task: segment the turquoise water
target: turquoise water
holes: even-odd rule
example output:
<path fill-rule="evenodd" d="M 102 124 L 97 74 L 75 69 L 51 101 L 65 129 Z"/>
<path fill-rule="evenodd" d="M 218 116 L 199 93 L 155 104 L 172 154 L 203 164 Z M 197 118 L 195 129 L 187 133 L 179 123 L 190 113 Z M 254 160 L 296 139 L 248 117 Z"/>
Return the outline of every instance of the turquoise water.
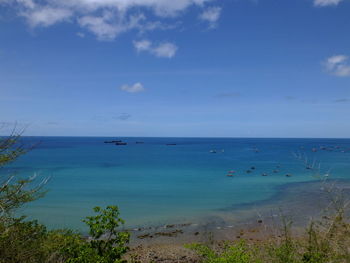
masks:
<path fill-rule="evenodd" d="M 326 173 L 330 167 L 332 178 L 350 179 L 350 140 L 346 139 L 245 139 L 177 138 L 118 138 L 129 143 L 125 146 L 119 146 L 103 143 L 112 138 L 84 137 L 23 137 L 24 143 L 39 143 L 36 148 L 0 172 L 6 174 L 16 171 L 19 175 L 31 175 L 35 173 L 42 177 L 51 177 L 46 187 L 48 192 L 45 197 L 27 206 L 23 212 L 33 218 L 37 218 L 51 227 L 70 227 L 82 229 L 81 219 L 91 213 L 91 208 L 98 205 L 103 206 L 115 204 L 120 207 L 122 216 L 129 226 L 163 223 L 198 219 L 219 211 L 223 208 L 268 199 L 275 195 L 279 186 L 294 182 L 315 181 L 310 170 L 305 169 L 304 163 L 293 156 L 297 151 L 305 154 L 311 163 L 315 160 L 321 163 L 321 169 Z M 229 170 L 236 170 L 236 177 L 226 177 Z M 257 168 L 250 173 L 245 172 L 253 166 Z M 273 169 L 278 169 L 279 173 L 273 173 Z M 169 142 L 177 145 L 166 146 Z M 135 144 L 142 140 L 145 144 Z M 329 150 L 319 150 L 325 146 Z M 269 176 L 260 176 L 265 172 Z M 317 152 L 310 151 L 317 147 Z M 209 153 L 215 149 L 217 153 Z M 285 177 L 290 173 L 293 177 Z"/>

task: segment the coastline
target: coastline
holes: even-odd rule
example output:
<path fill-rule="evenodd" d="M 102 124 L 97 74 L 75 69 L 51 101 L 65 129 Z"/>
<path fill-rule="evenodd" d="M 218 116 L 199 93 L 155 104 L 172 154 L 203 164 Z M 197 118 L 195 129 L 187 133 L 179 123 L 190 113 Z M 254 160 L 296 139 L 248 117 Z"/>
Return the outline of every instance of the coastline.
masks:
<path fill-rule="evenodd" d="M 311 219 L 317 219 L 325 213 L 324 208 L 328 206 L 329 201 L 323 189 L 324 182 L 316 181 L 291 183 L 277 187 L 279 188 L 271 198 L 255 202 L 236 205 L 218 210 L 215 214 L 202 218 L 202 222 L 179 222 L 172 224 L 163 225 L 151 227 L 129 229 L 131 234 L 131 247 L 146 246 L 157 246 L 161 244 L 167 246 L 176 246 L 188 243 L 199 242 L 205 243 L 209 241 L 237 240 L 243 237 L 252 240 L 260 240 L 264 239 L 271 234 L 271 231 L 279 227 L 282 215 L 293 222 L 293 230 L 296 234 L 307 225 Z M 350 180 L 340 179 L 330 179 L 327 183 L 340 186 L 347 190 L 350 188 Z"/>

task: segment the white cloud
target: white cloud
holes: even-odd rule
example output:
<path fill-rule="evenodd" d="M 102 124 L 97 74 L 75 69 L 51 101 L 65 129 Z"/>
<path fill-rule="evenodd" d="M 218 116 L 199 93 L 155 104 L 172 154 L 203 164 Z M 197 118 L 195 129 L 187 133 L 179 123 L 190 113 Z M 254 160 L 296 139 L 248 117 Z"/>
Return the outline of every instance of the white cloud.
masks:
<path fill-rule="evenodd" d="M 81 38 L 85 38 L 85 34 L 81 32 L 77 32 L 76 35 Z"/>
<path fill-rule="evenodd" d="M 349 57 L 344 55 L 334 55 L 336 56 L 329 57 L 324 63 L 324 65 L 326 69 L 330 74 L 341 77 L 346 77 L 350 76 L 350 68 Z"/>
<path fill-rule="evenodd" d="M 144 88 L 142 84 L 138 82 L 132 85 L 128 85 L 126 84 L 121 86 L 120 89 L 126 92 L 133 93 L 138 93 L 144 91 Z"/>
<path fill-rule="evenodd" d="M 147 51 L 151 49 L 152 44 L 153 43 L 147 40 L 142 40 L 140 41 L 134 41 L 134 46 L 138 52 L 145 51 Z"/>
<path fill-rule="evenodd" d="M 175 44 L 168 42 L 161 43 L 157 45 L 154 45 L 151 41 L 147 40 L 143 40 L 139 41 L 133 41 L 135 49 L 139 52 L 145 51 L 150 53 L 158 57 L 166 58 L 170 58 L 174 57 L 178 49 L 178 48 Z"/>
<path fill-rule="evenodd" d="M 105 40 L 114 39 L 117 35 L 123 31 L 123 28 L 118 26 L 114 25 L 111 21 L 113 17 L 111 13 L 109 12 L 103 12 L 105 13 L 101 16 L 84 16 L 79 19 L 78 18 L 78 23 L 83 27 L 87 28 L 90 31 L 96 35 L 99 40 Z"/>
<path fill-rule="evenodd" d="M 17 0 L 18 3 L 22 4 L 26 7 L 31 9 L 35 8 L 36 5 L 35 4 L 32 0 Z"/>
<path fill-rule="evenodd" d="M 211 28 L 213 28 L 217 25 L 216 24 L 219 19 L 221 14 L 221 10 L 223 10 L 219 7 L 209 7 L 201 13 L 199 17 L 201 20 L 209 22 Z"/>
<path fill-rule="evenodd" d="M 35 9 L 30 8 L 27 10 L 20 13 L 20 15 L 24 16 L 27 20 L 30 25 L 30 26 L 35 27 L 39 26 L 46 27 L 50 26 L 59 22 L 66 21 L 74 14 L 69 10 L 60 8 L 43 7 L 39 7 L 41 8 L 33 8 Z"/>
<path fill-rule="evenodd" d="M 177 50 L 178 49 L 176 45 L 172 43 L 167 42 L 165 43 L 159 44 L 159 45 L 153 48 L 152 53 L 158 57 L 171 58 L 176 54 Z"/>
<path fill-rule="evenodd" d="M 336 6 L 341 2 L 344 0 L 314 0 L 314 5 L 319 7 L 332 6 Z"/>
<path fill-rule="evenodd" d="M 169 29 L 175 26 L 179 20 L 175 21 L 175 17 L 182 14 L 187 9 L 191 6 L 196 6 L 201 8 L 208 2 L 218 0 L 0 0 L 0 5 L 4 4 L 9 5 L 14 9 L 17 14 L 26 18 L 27 22 L 33 27 L 47 27 L 62 22 L 71 21 L 95 34 L 99 40 L 109 40 L 114 39 L 124 32 L 135 30 L 142 32 L 159 29 Z M 164 17 L 172 17 L 171 25 L 165 25 L 159 20 Z M 143 11 L 150 11 L 154 12 L 153 21 L 152 21 L 144 15 Z"/>

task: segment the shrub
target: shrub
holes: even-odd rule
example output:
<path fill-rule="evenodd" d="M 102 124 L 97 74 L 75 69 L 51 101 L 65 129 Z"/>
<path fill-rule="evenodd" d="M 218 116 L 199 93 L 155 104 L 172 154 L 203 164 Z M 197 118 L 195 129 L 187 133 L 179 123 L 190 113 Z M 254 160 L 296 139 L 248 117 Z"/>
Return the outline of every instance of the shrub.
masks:
<path fill-rule="evenodd" d="M 199 244 L 195 244 L 187 245 L 186 247 L 191 249 L 195 251 L 203 258 L 203 262 L 206 263 L 256 263 L 263 262 L 257 259 L 254 259 L 253 252 L 247 245 L 244 241 L 233 244 L 225 243 L 223 247 L 216 250 L 206 245 Z"/>

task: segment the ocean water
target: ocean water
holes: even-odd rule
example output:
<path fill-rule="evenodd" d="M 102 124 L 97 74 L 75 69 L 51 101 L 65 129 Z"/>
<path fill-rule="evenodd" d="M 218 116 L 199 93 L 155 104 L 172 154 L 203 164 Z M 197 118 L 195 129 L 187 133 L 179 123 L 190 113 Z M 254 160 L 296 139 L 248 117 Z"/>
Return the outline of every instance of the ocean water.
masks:
<path fill-rule="evenodd" d="M 91 137 L 23 137 L 24 144 L 36 144 L 34 149 L 9 166 L 1 170 L 1 174 L 15 173 L 19 176 L 27 176 L 38 175 L 38 179 L 50 177 L 45 187 L 48 191 L 45 197 L 25 206 L 20 212 L 37 219 L 52 228 L 67 227 L 85 230 L 81 219 L 90 214 L 94 206 L 118 205 L 128 226 L 153 225 L 168 223 L 200 220 L 229 207 L 244 205 L 268 199 L 276 195 L 276 191 L 285 185 L 298 182 L 308 182 L 316 179 L 312 170 L 306 169 L 305 160 L 316 167 L 320 163 L 322 174 L 329 174 L 330 178 L 350 179 L 350 139 L 265 139 L 213 138 L 113 138 Z M 104 140 L 121 139 L 129 144 L 125 146 L 118 146 L 104 143 Z M 235 171 L 235 177 L 226 176 L 231 169 Z M 304 156 L 300 159 L 295 158 L 295 154 Z M 135 144 L 141 140 L 144 144 Z M 177 145 L 165 145 L 172 142 Z M 264 172 L 269 176 L 261 176 Z"/>

